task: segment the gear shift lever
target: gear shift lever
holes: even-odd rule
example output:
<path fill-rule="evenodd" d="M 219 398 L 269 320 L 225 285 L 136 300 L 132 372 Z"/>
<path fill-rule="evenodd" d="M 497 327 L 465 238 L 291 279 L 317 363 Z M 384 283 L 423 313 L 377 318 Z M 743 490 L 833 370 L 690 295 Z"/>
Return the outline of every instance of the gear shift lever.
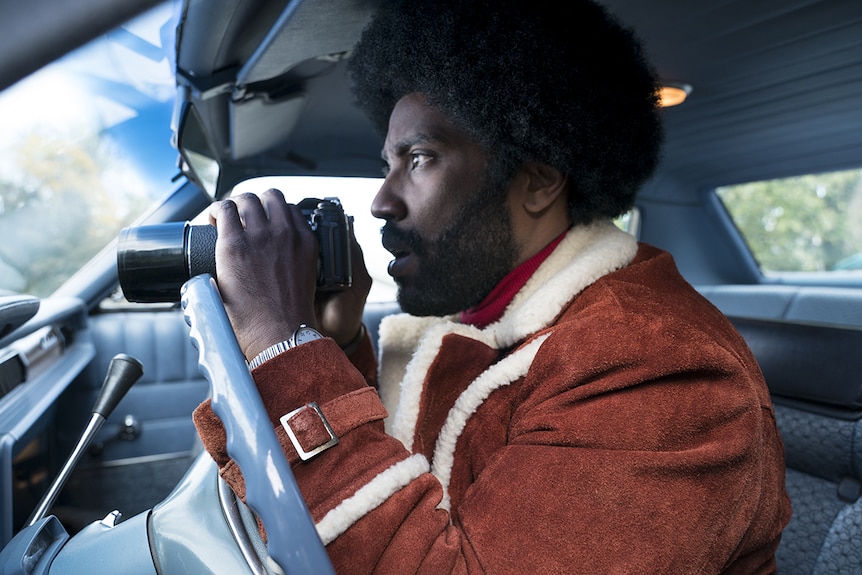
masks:
<path fill-rule="evenodd" d="M 130 388 L 143 374 L 142 364 L 135 358 L 125 354 L 118 354 L 111 361 L 106 377 L 92 411 L 91 419 L 71 455 L 27 522 L 26 526 L 31 526 L 44 517 L 53 504 L 85 449 L 87 448 L 104 422 Z"/>

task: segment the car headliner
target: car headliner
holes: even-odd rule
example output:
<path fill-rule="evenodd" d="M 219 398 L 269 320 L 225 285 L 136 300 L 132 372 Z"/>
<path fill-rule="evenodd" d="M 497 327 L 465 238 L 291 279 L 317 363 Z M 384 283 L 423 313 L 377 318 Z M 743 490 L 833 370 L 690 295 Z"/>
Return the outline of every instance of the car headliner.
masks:
<path fill-rule="evenodd" d="M 667 138 L 661 167 L 640 195 L 654 201 L 688 202 L 711 187 L 768 178 L 862 166 L 862 4 L 856 0 L 733 0 L 705 3 L 676 0 L 606 0 L 606 4 L 624 23 L 636 28 L 664 81 L 688 83 L 694 88 L 687 103 L 664 110 Z M 191 3 L 182 20 L 177 68 L 225 164 L 226 185 L 254 174 L 308 174 L 379 176 L 379 140 L 367 121 L 352 107 L 342 62 L 375 6 L 377 0 L 342 0 L 297 2 L 250 0 L 210 0 Z M 27 3 L 5 3 L 0 11 L 1 88 L 125 17 L 154 3 L 150 0 L 92 0 L 70 3 L 59 0 L 37 0 Z M 73 30 L 63 22 L 80 23 L 80 31 Z"/>

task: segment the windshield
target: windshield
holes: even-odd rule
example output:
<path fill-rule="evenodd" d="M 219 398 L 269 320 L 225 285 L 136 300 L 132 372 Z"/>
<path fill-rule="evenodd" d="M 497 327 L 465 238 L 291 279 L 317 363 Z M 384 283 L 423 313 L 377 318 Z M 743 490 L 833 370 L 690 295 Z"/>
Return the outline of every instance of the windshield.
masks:
<path fill-rule="evenodd" d="M 153 202 L 167 192 L 177 171 L 177 152 L 171 145 L 171 116 L 176 92 L 172 71 L 174 21 L 174 7 L 171 3 L 161 6 L 19 82 L 0 94 L 0 290 L 48 296 L 95 254 L 116 237 L 119 230 L 141 215 Z"/>

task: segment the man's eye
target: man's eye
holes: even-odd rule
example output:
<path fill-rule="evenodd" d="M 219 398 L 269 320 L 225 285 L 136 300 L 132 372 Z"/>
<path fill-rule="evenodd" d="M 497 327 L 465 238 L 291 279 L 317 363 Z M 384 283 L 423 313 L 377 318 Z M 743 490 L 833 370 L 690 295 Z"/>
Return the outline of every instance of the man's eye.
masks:
<path fill-rule="evenodd" d="M 411 168 L 414 169 L 418 168 L 427 163 L 432 157 L 426 153 L 416 151 L 418 152 L 412 152 L 410 156 L 411 160 Z"/>

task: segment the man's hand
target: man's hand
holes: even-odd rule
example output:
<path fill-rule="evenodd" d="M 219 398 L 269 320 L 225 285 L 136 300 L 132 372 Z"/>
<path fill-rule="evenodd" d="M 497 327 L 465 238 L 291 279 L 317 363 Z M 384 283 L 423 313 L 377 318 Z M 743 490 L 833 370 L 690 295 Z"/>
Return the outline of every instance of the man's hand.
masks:
<path fill-rule="evenodd" d="M 318 242 L 305 217 L 297 206 L 286 203 L 280 190 L 270 189 L 260 195 L 244 194 L 232 199 L 216 203 L 210 209 L 210 222 L 219 229 L 215 255 L 219 290 L 240 346 L 248 361 L 271 345 L 287 339 L 301 323 L 317 328 L 314 304 L 317 272 Z"/>
<path fill-rule="evenodd" d="M 362 251 L 351 228 L 351 238 L 352 284 L 351 288 L 341 291 L 327 292 L 318 292 L 315 301 L 316 316 L 320 332 L 332 338 L 343 348 L 353 341 L 360 331 L 365 303 L 371 287 L 372 279 L 366 268 Z"/>
<path fill-rule="evenodd" d="M 306 217 L 297 206 L 286 203 L 280 190 L 270 189 L 260 195 L 244 194 L 230 200 L 214 203 L 210 210 L 210 223 L 218 227 L 218 240 L 216 246 L 216 264 L 219 288 L 227 313 L 245 357 L 250 360 L 269 346 L 289 338 L 301 323 L 316 328 L 324 335 L 332 338 L 343 348 L 359 334 L 365 302 L 371 286 L 372 280 L 365 266 L 362 251 L 351 230 L 352 287 L 342 291 L 316 293 L 319 246 L 315 235 L 308 225 Z"/>

